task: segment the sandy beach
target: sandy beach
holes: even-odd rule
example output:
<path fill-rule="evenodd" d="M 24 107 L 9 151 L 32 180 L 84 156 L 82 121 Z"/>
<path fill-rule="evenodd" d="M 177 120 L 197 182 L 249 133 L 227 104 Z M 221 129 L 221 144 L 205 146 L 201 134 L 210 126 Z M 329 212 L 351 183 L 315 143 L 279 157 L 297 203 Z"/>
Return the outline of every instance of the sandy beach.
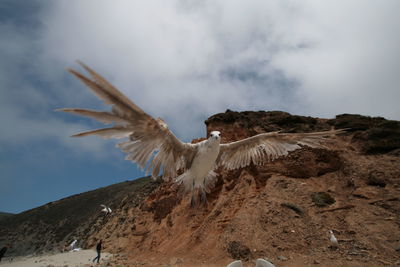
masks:
<path fill-rule="evenodd" d="M 70 267 L 93 266 L 99 266 L 106 262 L 110 259 L 112 255 L 108 253 L 102 253 L 101 256 L 100 264 L 92 263 L 92 260 L 97 254 L 95 250 L 81 250 L 79 251 L 69 252 L 36 256 L 30 256 L 16 257 L 11 262 L 9 257 L 4 257 L 0 263 L 0 266 L 27 267 L 66 267 L 66 266 Z"/>

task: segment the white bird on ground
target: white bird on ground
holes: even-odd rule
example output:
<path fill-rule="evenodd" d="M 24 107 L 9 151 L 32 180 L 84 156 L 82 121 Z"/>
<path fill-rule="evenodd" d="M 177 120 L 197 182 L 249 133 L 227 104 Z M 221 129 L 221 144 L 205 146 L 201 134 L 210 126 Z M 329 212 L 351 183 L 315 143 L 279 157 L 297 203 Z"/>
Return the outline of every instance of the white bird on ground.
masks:
<path fill-rule="evenodd" d="M 242 261 L 241 260 L 237 260 L 235 261 L 234 261 L 227 265 L 227 267 L 243 267 Z"/>
<path fill-rule="evenodd" d="M 206 201 L 206 195 L 214 185 L 217 175 L 214 171 L 217 167 L 222 166 L 226 169 L 231 170 L 245 167 L 251 164 L 262 165 L 279 157 L 288 155 L 288 153 L 304 146 L 317 147 L 322 147 L 322 142 L 328 137 L 343 132 L 343 130 L 337 130 L 309 133 L 288 133 L 272 132 L 259 134 L 239 141 L 224 144 L 220 144 L 222 134 L 218 131 L 212 131 L 208 139 L 195 144 L 181 142 L 169 129 L 167 125 L 161 118 L 155 119 L 146 113 L 102 77 L 86 65 L 79 63 L 88 72 L 91 78 L 85 76 L 74 70 L 68 70 L 93 91 L 104 103 L 112 106 L 111 112 L 105 112 L 76 108 L 67 108 L 58 110 L 93 118 L 104 123 L 115 124 L 111 127 L 88 131 L 72 135 L 76 137 L 95 135 L 105 138 L 114 138 L 118 139 L 126 137 L 130 140 L 117 145 L 127 154 L 126 159 L 137 163 L 143 170 L 147 165 L 147 171 L 152 171 L 152 177 L 156 178 L 162 171 L 164 181 L 172 179 L 177 183 L 184 184 L 186 190 L 192 192 L 192 206 L 200 193 L 202 201 Z"/>
<path fill-rule="evenodd" d="M 71 252 L 72 250 L 76 249 L 77 240 L 75 238 L 75 240 L 71 242 L 70 247 Z"/>
<path fill-rule="evenodd" d="M 330 236 L 330 241 L 332 245 L 330 246 L 335 247 L 337 248 L 339 246 L 338 241 L 334 234 L 332 230 L 329 230 Z"/>
<path fill-rule="evenodd" d="M 111 208 L 106 206 L 107 205 L 101 204 L 100 206 L 104 208 L 100 211 L 107 213 L 106 214 L 112 213 L 112 212 Z"/>

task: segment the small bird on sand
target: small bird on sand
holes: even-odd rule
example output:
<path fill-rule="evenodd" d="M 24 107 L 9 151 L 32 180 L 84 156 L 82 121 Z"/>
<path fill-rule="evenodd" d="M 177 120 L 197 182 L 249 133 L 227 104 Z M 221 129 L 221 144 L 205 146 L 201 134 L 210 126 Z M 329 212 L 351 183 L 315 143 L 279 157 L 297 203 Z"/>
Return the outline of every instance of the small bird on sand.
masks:
<path fill-rule="evenodd" d="M 100 211 L 107 213 L 105 214 L 108 214 L 112 213 L 112 212 L 111 208 L 103 204 L 99 205 L 104 208 Z"/>
<path fill-rule="evenodd" d="M 217 176 L 214 170 L 221 166 L 228 170 L 242 168 L 251 164 L 261 165 L 274 160 L 304 146 L 314 147 L 323 147 L 321 143 L 331 136 L 343 132 L 343 130 L 336 130 L 308 133 L 291 133 L 273 132 L 263 133 L 241 140 L 229 143 L 221 144 L 221 133 L 217 130 L 211 131 L 210 135 L 207 140 L 194 144 L 182 142 L 168 129 L 168 125 L 160 118 L 155 119 L 146 113 L 101 76 L 83 63 L 77 62 L 90 74 L 89 78 L 72 69 L 68 70 L 94 92 L 104 103 L 112 106 L 112 111 L 105 112 L 76 108 L 66 108 L 58 110 L 79 115 L 90 117 L 107 124 L 114 124 L 111 127 L 88 131 L 73 135 L 73 137 L 80 137 L 95 135 L 105 138 L 129 138 L 117 146 L 127 153 L 126 159 L 137 163 L 142 169 L 146 167 L 147 171 L 152 171 L 152 177 L 156 179 L 161 172 L 164 180 L 173 179 L 176 183 L 185 185 L 186 191 L 192 192 L 192 207 L 200 194 L 202 202 L 206 202 L 206 195 L 214 186 Z"/>
<path fill-rule="evenodd" d="M 69 246 L 71 251 L 75 249 L 77 244 L 77 240 L 75 238 L 74 242 L 73 240 Z"/>
<path fill-rule="evenodd" d="M 333 247 L 337 248 L 339 246 L 338 241 L 334 234 L 332 230 L 329 230 L 330 236 L 331 247 Z"/>

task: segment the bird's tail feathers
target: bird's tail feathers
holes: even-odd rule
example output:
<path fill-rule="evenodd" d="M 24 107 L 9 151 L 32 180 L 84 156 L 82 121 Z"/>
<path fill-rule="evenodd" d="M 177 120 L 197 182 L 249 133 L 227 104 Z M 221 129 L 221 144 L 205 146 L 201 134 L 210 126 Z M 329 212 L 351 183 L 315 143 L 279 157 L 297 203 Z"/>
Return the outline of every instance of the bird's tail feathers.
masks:
<path fill-rule="evenodd" d="M 179 176 L 175 178 L 175 182 L 179 185 L 183 184 L 185 192 L 188 192 L 193 190 L 194 186 L 194 180 L 191 174 L 190 175 L 190 171 L 186 171 L 188 172 L 185 172 Z"/>

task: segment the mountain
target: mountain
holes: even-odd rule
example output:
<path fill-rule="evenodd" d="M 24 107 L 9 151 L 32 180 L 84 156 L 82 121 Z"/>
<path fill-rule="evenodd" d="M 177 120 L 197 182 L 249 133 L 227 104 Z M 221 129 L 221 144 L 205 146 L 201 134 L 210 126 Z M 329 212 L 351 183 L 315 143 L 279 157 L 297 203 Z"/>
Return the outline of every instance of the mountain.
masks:
<path fill-rule="evenodd" d="M 4 212 L 0 212 L 0 220 L 5 219 L 3 218 L 7 218 L 14 215 L 15 214 Z"/>
<path fill-rule="evenodd" d="M 171 266 L 224 266 L 235 258 L 251 262 L 258 258 L 267 258 L 278 266 L 302 266 L 318 264 L 322 266 L 375 266 L 394 265 L 400 263 L 400 241 L 399 237 L 400 209 L 400 122 L 382 118 L 348 114 L 337 115 L 333 120 L 293 115 L 281 111 L 236 112 L 228 110 L 224 113 L 214 115 L 206 121 L 207 131 L 218 130 L 222 132 L 222 142 L 230 142 L 264 132 L 280 130 L 284 132 L 308 132 L 344 128 L 348 128 L 347 132 L 338 136 L 326 145 L 328 149 L 314 149 L 305 147 L 264 166 L 251 166 L 231 171 L 218 169 L 218 181 L 208 197 L 206 206 L 190 207 L 190 198 L 176 184 L 155 182 L 148 178 L 110 186 L 60 200 L 0 221 L 0 243 L 8 241 L 19 246 L 9 253 L 20 254 L 52 250 L 77 238 L 82 247 L 93 248 L 99 239 L 103 239 L 106 250 L 115 254 L 112 264 L 116 266 L 157 266 L 164 264 Z M 99 212 L 99 204 L 110 205 L 114 213 L 106 216 Z M 329 229 L 333 231 L 339 242 L 339 248 L 332 247 L 329 238 Z"/>
<path fill-rule="evenodd" d="M 120 183 L 64 198 L 24 212 L 3 218 L 0 222 L 0 245 L 11 243 L 13 245 L 8 254 L 13 255 L 24 255 L 49 251 L 62 251 L 64 247 L 71 243 L 74 239 L 78 239 L 78 246 L 84 246 L 86 238 L 98 230 L 112 215 L 105 215 L 101 210 L 101 204 L 111 207 L 112 210 L 128 200 L 133 206 L 141 202 L 159 183 L 147 177 Z"/>

